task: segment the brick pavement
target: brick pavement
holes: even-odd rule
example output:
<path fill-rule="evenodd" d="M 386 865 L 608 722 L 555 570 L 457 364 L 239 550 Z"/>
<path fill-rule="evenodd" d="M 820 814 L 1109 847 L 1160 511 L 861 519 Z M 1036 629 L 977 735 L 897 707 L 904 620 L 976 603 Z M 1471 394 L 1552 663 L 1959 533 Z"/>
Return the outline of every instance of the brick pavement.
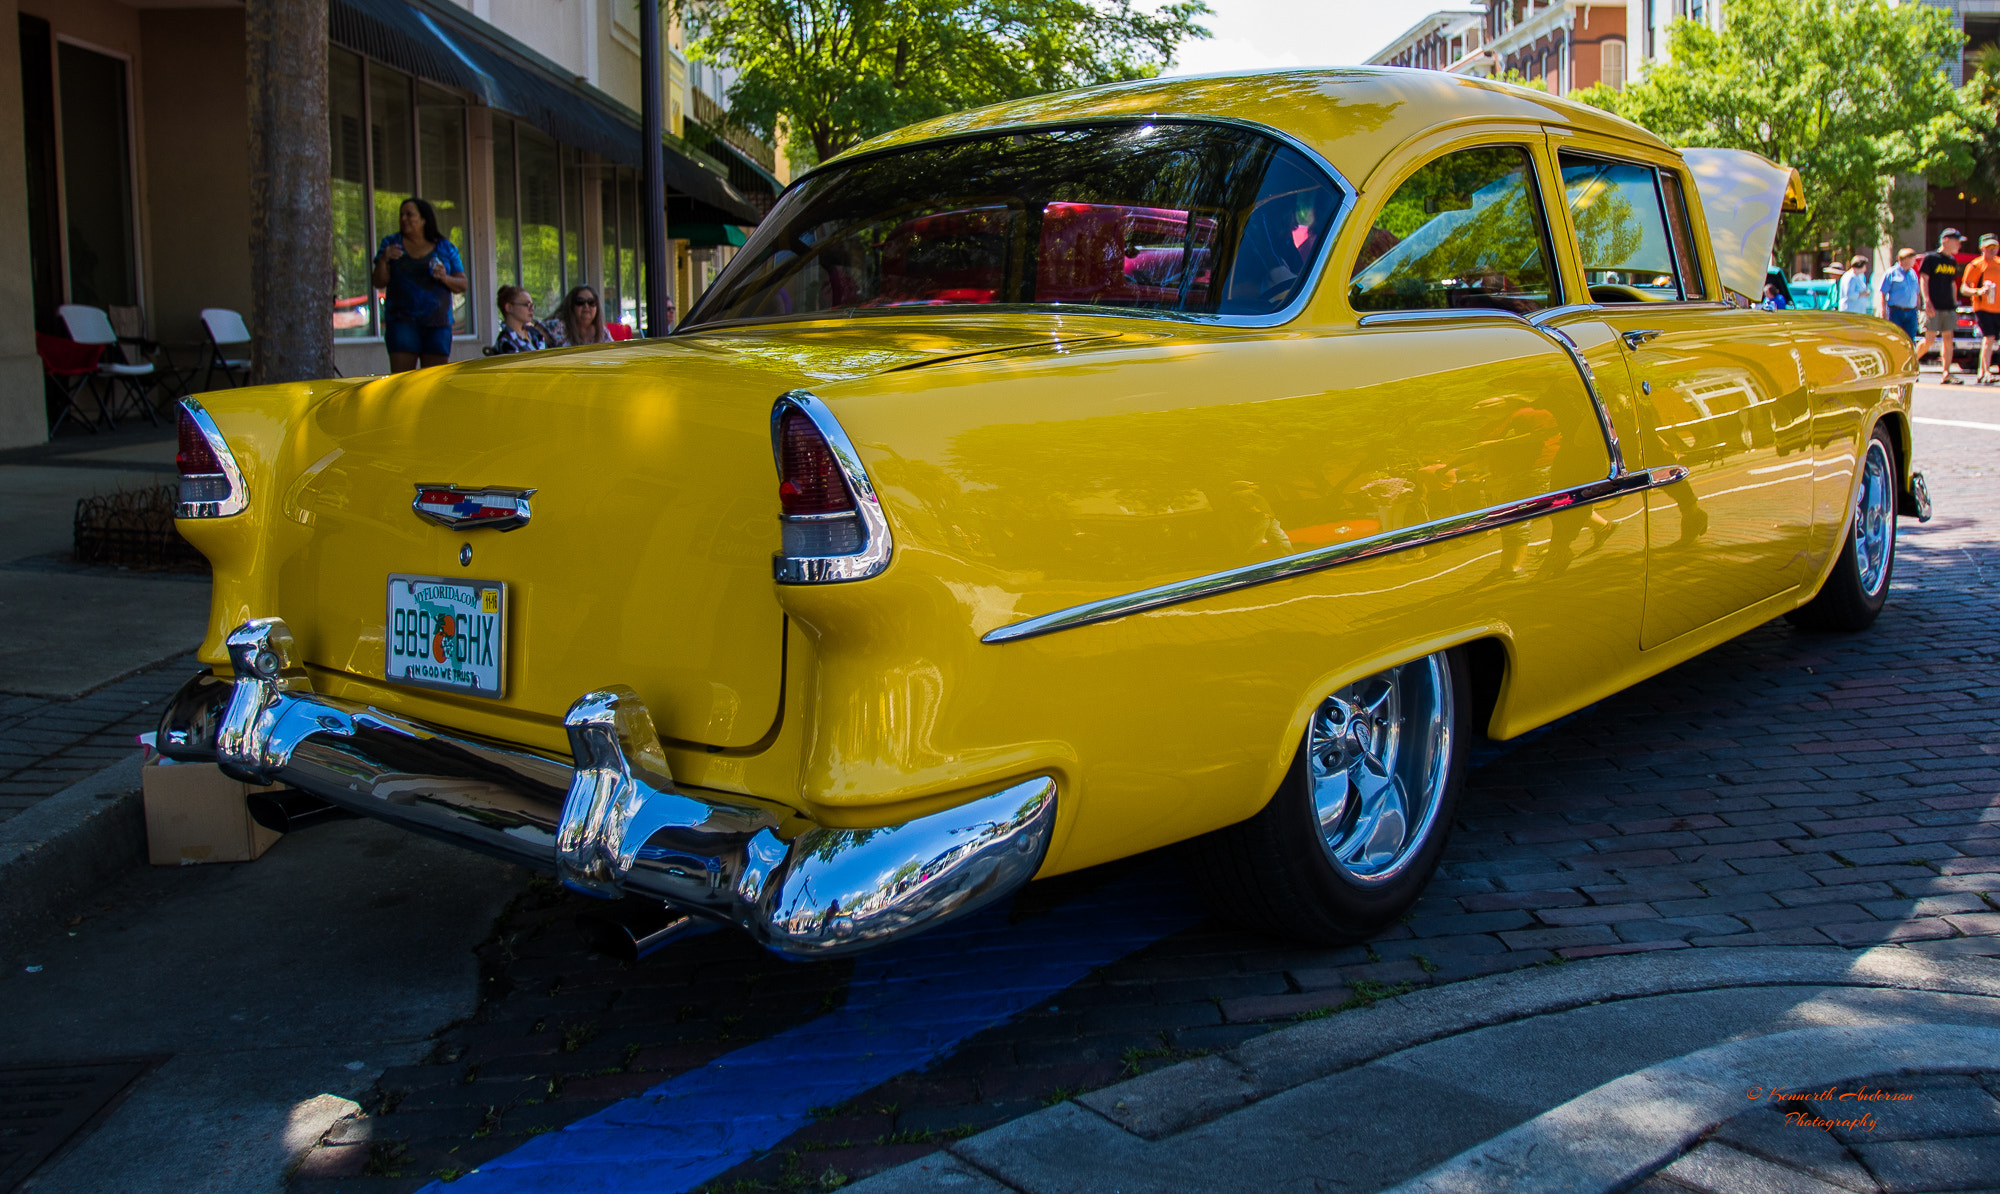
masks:
<path fill-rule="evenodd" d="M 977 1035 L 928 1072 L 903 1076 L 822 1115 L 812 1127 L 710 1185 L 714 1190 L 803 1188 L 876 1171 L 1086 1089 L 1409 987 L 1608 953 L 1780 944 L 1895 945 L 1905 949 L 2000 955 L 2000 543 L 2000 440 L 1930 438 L 1920 449 L 1941 513 L 1928 527 L 1905 521 L 1893 601 L 1873 631 L 1857 636 L 1810 636 L 1776 621 L 1507 748 L 1472 774 L 1446 863 L 1409 920 L 1364 946 L 1301 948 L 1207 921 L 1115 963 L 1011 1021 Z M 401 1190 L 471 1167 L 519 1142 L 838 1005 L 847 964 L 786 965 L 727 933 L 696 939 L 632 968 L 587 953 L 564 923 L 589 902 L 540 886 L 510 913 L 485 951 L 490 995 L 475 1019 L 442 1033 L 430 1064 L 384 1074 L 366 1119 L 348 1122 L 298 1169 L 294 1189 Z M 1032 886 L 1023 901 L 1057 901 L 1114 875 L 1169 866 L 1157 856 Z"/>
<path fill-rule="evenodd" d="M 162 705 L 198 666 L 191 652 L 135 673 L 71 701 L 0 694 L 0 821 L 5 821 L 40 800 L 133 753 L 135 735 L 156 729 Z"/>
<path fill-rule="evenodd" d="M 1839 1085 L 1835 1094 L 1907 1094 L 1908 1101 L 1840 1099 L 1762 1103 L 1722 1124 L 1688 1152 L 1632 1188 L 1633 1194 L 1908 1194 L 1989 1189 L 2000 1179 L 2000 1073 L 1929 1076 L 1885 1075 Z"/>

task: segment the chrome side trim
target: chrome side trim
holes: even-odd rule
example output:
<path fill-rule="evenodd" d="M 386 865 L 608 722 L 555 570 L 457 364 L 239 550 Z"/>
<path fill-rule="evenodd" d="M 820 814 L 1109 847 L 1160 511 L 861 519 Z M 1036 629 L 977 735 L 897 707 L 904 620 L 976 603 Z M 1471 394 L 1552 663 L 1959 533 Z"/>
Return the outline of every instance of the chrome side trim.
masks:
<path fill-rule="evenodd" d="M 775 402 L 770 416 L 774 462 L 782 474 L 780 433 L 783 417 L 792 409 L 807 415 L 828 445 L 855 502 L 865 535 L 860 552 L 841 556 L 786 556 L 781 553 L 773 556 L 774 579 L 785 584 L 834 583 L 871 578 L 886 569 L 893 553 L 893 540 L 888 521 L 854 445 L 825 403 L 804 389 L 787 392 Z M 825 516 L 813 515 L 787 521 L 824 521 L 848 515 Z"/>
<path fill-rule="evenodd" d="M 1681 466 L 1663 466 L 1639 471 L 1362 539 L 1079 605 L 998 628 L 981 637 L 984 644 L 1012 642 L 1196 600 L 1485 531 L 1582 506 L 1669 485 L 1685 479 L 1689 472 Z"/>
<path fill-rule="evenodd" d="M 1403 324 L 1471 320 L 1497 320 L 1527 324 L 1528 320 L 1518 313 L 1492 308 L 1431 308 L 1402 311 L 1382 311 L 1365 313 L 1358 317 L 1357 325 L 1363 328 Z"/>
<path fill-rule="evenodd" d="M 248 500 L 247 486 L 237 461 L 212 418 L 197 399 L 191 396 L 180 400 L 179 405 L 194 423 L 218 461 L 229 487 L 229 495 L 219 502 L 177 502 L 175 518 L 215 518 L 233 516 L 247 508 Z"/>
<path fill-rule="evenodd" d="M 1140 125 L 1164 123 L 1217 125 L 1244 129 L 1264 135 L 1296 151 L 1326 174 L 1341 197 L 1321 241 L 1318 257 L 1292 301 L 1278 312 L 1259 316 L 1134 310 L 1083 305 L 1039 304 L 1011 307 L 1031 313 L 1095 315 L 1108 314 L 1139 318 L 1168 319 L 1231 327 L 1273 327 L 1291 322 L 1311 303 L 1331 259 L 1332 247 L 1358 202 L 1360 191 L 1320 152 L 1283 129 L 1241 118 L 1179 113 L 1154 113 L 1142 115 L 1090 117 L 1000 124 L 932 137 L 829 160 L 794 178 L 779 200 L 780 205 L 813 174 L 931 145 L 1032 131 L 1114 125 Z M 758 232 L 749 241 L 705 292 L 674 332 L 745 326 L 827 317 L 826 311 L 791 317 L 701 321 L 705 300 L 723 292 L 734 270 L 751 268 Z M 910 314 L 911 307 L 846 310 L 840 317 Z M 981 305 L 971 309 L 977 314 L 1009 310 L 1009 306 Z M 767 215 L 759 230 L 776 229 L 780 224 Z M 943 314 L 964 314 L 966 308 L 949 308 Z"/>
<path fill-rule="evenodd" d="M 647 707 L 630 689 L 612 688 L 584 695 L 564 718 L 576 754 L 572 764 L 312 691 L 282 620 L 255 618 L 228 636 L 236 679 L 198 674 L 169 701 L 156 740 L 166 757 L 185 762 L 216 762 L 238 779 L 281 783 L 344 809 L 560 876 L 573 889 L 604 898 L 641 897 L 708 921 L 736 924 L 773 951 L 792 957 L 821 957 L 874 946 L 969 913 L 1014 891 L 1041 867 L 1054 825 L 1056 785 L 1039 775 L 948 809 L 888 827 L 848 830 L 818 826 L 793 810 L 745 796 L 676 787 Z"/>
<path fill-rule="evenodd" d="M 1594 372 L 1571 337 L 1559 328 L 1540 324 L 1530 320 L 1529 325 L 1561 348 L 1569 357 L 1580 376 L 1598 420 L 1609 458 L 1609 479 L 1615 480 L 1626 474 L 1620 441 L 1607 406 L 1602 398 Z"/>

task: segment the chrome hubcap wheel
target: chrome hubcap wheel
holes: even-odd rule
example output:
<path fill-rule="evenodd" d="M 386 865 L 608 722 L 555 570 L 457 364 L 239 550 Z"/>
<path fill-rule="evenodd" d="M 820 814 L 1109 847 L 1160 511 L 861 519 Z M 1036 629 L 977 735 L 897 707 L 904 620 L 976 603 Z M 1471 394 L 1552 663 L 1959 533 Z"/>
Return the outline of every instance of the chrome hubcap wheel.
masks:
<path fill-rule="evenodd" d="M 1895 532 L 1894 498 L 1887 452 L 1878 440 L 1871 440 L 1865 455 L 1852 530 L 1856 568 L 1864 594 L 1871 599 L 1881 592 L 1887 581 Z"/>
<path fill-rule="evenodd" d="M 1402 873 L 1431 834 L 1447 784 L 1454 721 L 1450 673 L 1441 653 L 1392 668 L 1337 691 L 1323 700 L 1310 721 L 1306 745 L 1308 777 L 1322 844 L 1336 868 L 1363 885 L 1387 882 Z"/>

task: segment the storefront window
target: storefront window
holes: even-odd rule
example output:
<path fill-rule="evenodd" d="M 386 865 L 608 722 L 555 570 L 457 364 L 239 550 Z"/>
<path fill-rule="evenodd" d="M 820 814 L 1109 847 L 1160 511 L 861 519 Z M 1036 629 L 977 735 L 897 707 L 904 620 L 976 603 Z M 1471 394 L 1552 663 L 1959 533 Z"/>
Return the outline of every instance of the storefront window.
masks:
<path fill-rule="evenodd" d="M 463 262 L 471 261 L 465 134 L 465 110 L 463 100 L 428 84 L 418 85 L 418 120 L 420 187 L 416 193 L 428 200 L 436 212 L 441 234 L 451 241 Z M 456 335 L 471 333 L 469 293 L 453 296 L 453 330 Z"/>
<path fill-rule="evenodd" d="M 415 194 L 414 144 L 410 100 L 410 77 L 376 64 L 369 69 L 370 151 L 376 242 L 400 230 L 399 213 L 403 200 Z"/>
<path fill-rule="evenodd" d="M 514 140 L 514 127 L 511 121 L 495 116 L 493 122 L 494 199 L 495 213 L 495 272 L 496 286 L 519 285 L 519 247 L 517 242 Z"/>
<path fill-rule="evenodd" d="M 463 261 L 471 261 L 470 220 L 465 105 L 461 98 L 347 51 L 330 46 L 328 65 L 329 132 L 331 153 L 331 224 L 337 284 L 331 315 L 336 336 L 351 338 L 380 336 L 380 322 L 369 277 L 381 239 L 400 231 L 400 208 L 405 199 L 416 195 L 431 201 L 443 236 L 452 241 Z M 475 332 L 470 296 L 455 297 L 453 331 L 461 335 Z"/>
<path fill-rule="evenodd" d="M 608 322 L 620 322 L 621 296 L 617 269 L 618 255 L 618 203 L 617 170 L 607 167 L 600 172 L 600 260 L 603 264 L 600 291 L 602 318 Z"/>
<path fill-rule="evenodd" d="M 536 315 L 544 317 L 556 311 L 563 291 L 561 219 L 561 175 L 557 144 L 524 126 L 517 126 L 517 149 L 519 168 L 521 282 L 535 301 Z"/>
<path fill-rule="evenodd" d="M 638 180 L 632 171 L 620 170 L 618 176 L 618 189 L 620 204 L 620 250 L 618 261 L 620 300 L 620 320 L 637 331 L 642 323 L 641 315 L 642 295 L 638 274 Z"/>
<path fill-rule="evenodd" d="M 565 145 L 562 150 L 563 176 L 563 210 L 562 214 L 564 275 L 569 287 L 584 283 L 582 253 L 584 244 L 582 172 L 578 152 Z"/>
<path fill-rule="evenodd" d="M 330 201 L 336 284 L 332 315 L 333 332 L 336 337 L 363 337 L 375 334 L 368 276 L 374 252 L 370 235 L 364 127 L 365 119 L 361 60 L 355 55 L 330 47 L 328 67 L 328 97 L 332 175 Z"/>

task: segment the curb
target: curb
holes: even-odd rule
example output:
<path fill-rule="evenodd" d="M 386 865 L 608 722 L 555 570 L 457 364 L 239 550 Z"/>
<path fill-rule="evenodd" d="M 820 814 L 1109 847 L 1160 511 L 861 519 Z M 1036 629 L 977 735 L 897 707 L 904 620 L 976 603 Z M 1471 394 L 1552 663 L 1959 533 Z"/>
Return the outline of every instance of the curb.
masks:
<path fill-rule="evenodd" d="M 140 786 L 141 753 L 136 753 L 44 799 L 0 826 L 0 956 L 11 956 L 49 930 L 55 918 L 81 898 L 145 861 L 146 833 Z"/>
<path fill-rule="evenodd" d="M 1361 1009 L 1259 1036 L 1225 1054 L 1179 1063 L 1015 1120 L 855 1184 L 855 1194 L 903 1194 L 947 1186 L 982 1192 L 1010 1190 L 1007 1158 L 1059 1157 L 1065 1148 L 1148 1146 L 1296 1088 L 1430 1042 L 1596 1003 L 1722 990 L 1782 986 L 1873 988 L 2000 998 L 2000 962 L 1982 957 L 1942 957 L 1891 947 L 1852 951 L 1834 947 L 1727 947 L 1611 956 L 1555 967 L 1533 967 L 1416 992 Z M 1548 1140 L 1532 1134 L 1631 1078 L 1627 1076 L 1472 1149 L 1440 1169 L 1519 1140 Z M 1830 1072 L 1858 1064 L 1857 1074 L 1901 1069 L 1908 1061 L 1856 1057 L 1853 1042 L 1829 1036 L 1824 1065 Z M 1447 1182 L 1429 1189 L 1514 1188 L 1495 1182 L 1497 1164 L 1469 1187 Z M 1706 1049 L 1652 1068 L 1663 1072 L 1714 1051 Z M 1729 1114 L 1721 1110 L 1694 1130 L 1698 1132 Z M 1730 1092 L 1732 1103 L 1741 1104 L 1741 1086 Z M 1604 1189 L 1586 1181 L 1569 1189 Z"/>
<path fill-rule="evenodd" d="M 1391 1189 L 1387 1194 L 1595 1194 L 1623 1189 L 1670 1162 L 1707 1131 L 1745 1109 L 1744 1091 L 1778 1071 L 1794 1077 L 1801 1090 L 1836 1085 L 1880 1074 L 2000 1070 L 2000 1030 L 1950 1025 L 1896 1025 L 1805 1029 L 1716 1045 L 1633 1073 L 1596 1088 Z"/>

